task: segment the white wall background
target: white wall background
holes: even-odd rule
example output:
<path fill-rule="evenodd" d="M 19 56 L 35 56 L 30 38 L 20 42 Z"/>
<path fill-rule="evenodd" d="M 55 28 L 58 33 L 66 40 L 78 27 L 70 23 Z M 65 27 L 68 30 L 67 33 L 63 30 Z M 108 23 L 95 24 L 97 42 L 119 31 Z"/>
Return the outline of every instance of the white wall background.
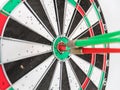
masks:
<path fill-rule="evenodd" d="M 107 26 L 109 32 L 114 32 L 112 31 L 120 30 L 120 0 L 98 0 L 101 6 L 102 10 L 103 11 Z M 110 65 L 108 79 L 106 90 L 120 90 L 120 54 L 111 54 L 110 57 Z M 119 47 L 120 49 L 120 44 L 116 44 L 114 45 L 110 45 L 110 47 Z"/>

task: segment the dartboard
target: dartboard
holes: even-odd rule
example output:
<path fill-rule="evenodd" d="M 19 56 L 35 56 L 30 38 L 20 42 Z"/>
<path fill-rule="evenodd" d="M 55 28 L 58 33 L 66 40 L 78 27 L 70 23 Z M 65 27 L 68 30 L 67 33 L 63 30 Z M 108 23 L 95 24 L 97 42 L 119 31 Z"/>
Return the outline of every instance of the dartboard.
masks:
<path fill-rule="evenodd" d="M 88 54 L 82 54 L 77 55 L 75 54 L 71 54 L 69 51 L 61 52 L 60 53 L 59 46 L 62 43 L 67 44 L 69 40 L 83 39 L 106 33 L 107 33 L 107 29 L 102 11 L 100 6 L 97 0 L 0 0 L 0 90 L 59 90 L 105 90 L 107 78 L 108 70 L 109 54 L 98 54 L 94 53 Z M 89 46 L 90 47 L 100 47 L 105 48 L 110 46 L 106 44 L 101 44 L 103 45 L 99 45 Z"/>

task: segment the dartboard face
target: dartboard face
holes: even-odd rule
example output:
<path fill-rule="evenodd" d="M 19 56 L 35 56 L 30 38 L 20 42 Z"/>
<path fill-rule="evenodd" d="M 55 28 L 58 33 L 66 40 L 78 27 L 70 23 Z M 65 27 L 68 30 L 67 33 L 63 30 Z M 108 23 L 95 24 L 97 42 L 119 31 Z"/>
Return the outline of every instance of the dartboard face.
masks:
<path fill-rule="evenodd" d="M 58 49 L 59 44 L 63 43 L 67 44 L 69 40 L 82 39 L 95 36 L 101 34 L 107 33 L 106 25 L 101 8 L 97 0 L 74 0 L 76 1 L 70 0 L 0 0 L 0 10 L 1 8 L 0 15 L 0 90 L 59 90 L 105 90 L 107 78 L 108 70 L 109 54 L 97 54 L 93 53 L 89 54 L 84 54 L 76 55 L 72 54 L 68 51 L 64 52 L 60 52 Z M 97 45 L 93 46 L 88 47 L 101 47 L 105 48 L 109 45 Z"/>

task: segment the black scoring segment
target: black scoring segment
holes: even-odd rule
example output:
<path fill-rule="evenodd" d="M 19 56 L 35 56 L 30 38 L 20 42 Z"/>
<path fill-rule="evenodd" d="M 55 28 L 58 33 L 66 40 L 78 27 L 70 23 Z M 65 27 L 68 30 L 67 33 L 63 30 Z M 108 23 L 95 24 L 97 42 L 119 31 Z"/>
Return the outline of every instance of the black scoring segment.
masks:
<path fill-rule="evenodd" d="M 10 81 L 12 82 L 10 83 L 15 83 L 18 79 L 22 78 L 22 77 L 33 69 L 44 61 L 53 54 L 51 53 L 46 53 L 41 55 L 28 58 L 14 62 L 9 63 L 5 64 L 4 65 L 7 75 L 8 76 Z M 23 68 L 24 66 L 24 68 L 25 69 L 21 68 L 21 64 Z"/>
<path fill-rule="evenodd" d="M 90 80 L 88 85 L 85 90 L 98 90 L 98 88 L 94 85 L 92 81 Z"/>
<path fill-rule="evenodd" d="M 66 68 L 66 66 L 65 62 L 63 62 L 62 75 L 62 90 L 70 90 L 69 79 L 68 81 L 68 76 Z"/>
<path fill-rule="evenodd" d="M 76 65 L 72 59 L 70 59 L 70 62 L 78 78 L 80 83 L 81 83 L 81 86 L 85 80 L 87 76 L 80 68 Z"/>
<path fill-rule="evenodd" d="M 51 84 L 52 77 L 54 73 L 57 62 L 57 61 L 56 59 L 54 63 L 46 74 L 38 86 L 36 90 L 49 90 L 50 82 Z"/>
<path fill-rule="evenodd" d="M 76 27 L 79 23 L 82 18 L 82 17 L 78 11 L 76 10 L 75 10 L 72 18 L 69 25 L 67 33 L 68 37 L 69 37 Z"/>
<path fill-rule="evenodd" d="M 63 32 L 63 27 L 64 15 L 65 11 L 64 13 L 65 7 L 65 0 L 54 0 L 55 5 L 56 9 L 55 7 L 56 13 L 57 18 L 58 16 L 57 21 L 59 28 L 60 34 L 64 33 Z"/>
<path fill-rule="evenodd" d="M 91 59 L 92 55 L 90 54 L 81 55 L 83 54 L 79 55 L 81 54 L 77 55 L 75 55 L 89 63 L 91 63 Z"/>
<path fill-rule="evenodd" d="M 96 54 L 96 61 L 95 66 L 100 69 L 102 70 L 103 65 L 104 61 L 103 63 L 104 57 L 104 55 Z"/>
<path fill-rule="evenodd" d="M 81 0 L 80 4 L 84 11 L 87 12 L 91 5 L 90 0 Z"/>
<path fill-rule="evenodd" d="M 4 37 L 8 37 L 17 39 L 29 41 L 34 42 L 46 44 L 51 45 L 51 42 L 45 38 L 43 36 L 39 35 L 26 27 L 11 19 L 10 18 L 5 29 L 4 33 Z"/>
<path fill-rule="evenodd" d="M 101 30 L 99 22 L 96 22 L 93 26 L 94 35 L 97 36 L 95 35 L 100 35 L 102 33 Z"/>
<path fill-rule="evenodd" d="M 56 37 L 56 35 L 49 21 L 44 9 L 40 1 L 41 0 L 27 0 L 27 2 L 35 12 L 44 24 L 48 29 L 50 32 L 50 34 L 51 32 L 53 36 Z M 25 4 L 29 9 L 30 11 L 30 9 L 26 3 Z M 31 10 L 31 12 L 32 12 L 32 11 Z"/>

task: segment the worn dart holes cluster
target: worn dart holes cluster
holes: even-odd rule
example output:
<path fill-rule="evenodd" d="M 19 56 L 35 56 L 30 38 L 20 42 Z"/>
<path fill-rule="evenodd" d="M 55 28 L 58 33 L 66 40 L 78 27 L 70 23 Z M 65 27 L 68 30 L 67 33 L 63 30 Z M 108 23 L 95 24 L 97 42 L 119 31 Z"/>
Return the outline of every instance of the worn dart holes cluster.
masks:
<path fill-rule="evenodd" d="M 59 46 L 60 44 L 64 44 L 64 45 L 68 43 L 68 39 L 65 37 L 58 37 L 54 40 L 53 45 L 53 52 L 56 57 L 61 61 L 65 61 L 68 57 L 69 59 L 70 52 L 66 51 L 61 51 L 60 47 Z"/>

